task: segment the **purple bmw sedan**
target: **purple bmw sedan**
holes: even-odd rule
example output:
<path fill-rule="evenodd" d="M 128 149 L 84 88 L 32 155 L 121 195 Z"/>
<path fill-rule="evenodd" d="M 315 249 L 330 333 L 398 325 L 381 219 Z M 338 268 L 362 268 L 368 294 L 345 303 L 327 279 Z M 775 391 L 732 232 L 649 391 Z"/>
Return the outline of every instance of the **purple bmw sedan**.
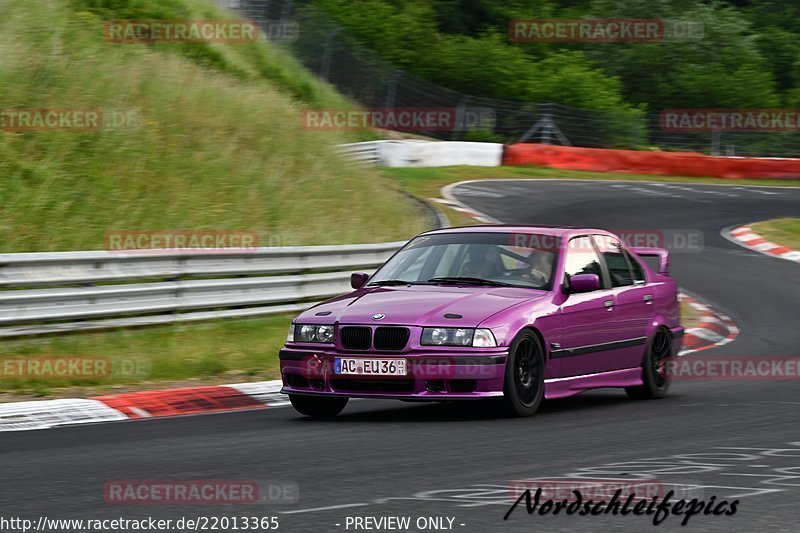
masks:
<path fill-rule="evenodd" d="M 427 232 L 412 239 L 372 275 L 352 274 L 353 292 L 321 303 L 299 315 L 292 323 L 280 359 L 283 388 L 297 412 L 314 417 L 331 417 L 341 412 L 350 397 L 442 401 L 500 397 L 511 415 L 533 416 L 544 399 L 563 398 L 594 388 L 621 387 L 634 399 L 665 397 L 670 383 L 665 363 L 679 351 L 682 341 L 677 285 L 669 275 L 669 253 L 661 248 L 629 248 L 612 233 L 598 229 L 492 225 L 444 229 Z M 643 258 L 652 257 L 653 268 Z"/>

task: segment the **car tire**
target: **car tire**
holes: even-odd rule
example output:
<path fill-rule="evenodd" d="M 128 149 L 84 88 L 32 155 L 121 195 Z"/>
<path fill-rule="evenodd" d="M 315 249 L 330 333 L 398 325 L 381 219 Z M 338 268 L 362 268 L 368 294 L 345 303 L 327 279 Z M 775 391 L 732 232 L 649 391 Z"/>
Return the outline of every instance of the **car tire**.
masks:
<path fill-rule="evenodd" d="M 512 344 L 505 367 L 504 394 L 505 411 L 514 416 L 521 417 L 534 416 L 544 398 L 544 352 L 538 337 L 530 331 L 524 331 L 517 336 Z"/>
<path fill-rule="evenodd" d="M 630 398 L 639 400 L 664 398 L 667 394 L 671 381 L 667 373 L 667 363 L 671 356 L 672 339 L 667 329 L 659 327 L 648 344 L 642 367 L 643 385 L 624 389 Z"/>
<path fill-rule="evenodd" d="M 314 418 L 332 418 L 339 414 L 345 407 L 349 399 L 348 397 L 332 397 L 316 396 L 294 395 L 289 394 L 289 398 L 291 403 L 295 410 L 300 414 Z"/>

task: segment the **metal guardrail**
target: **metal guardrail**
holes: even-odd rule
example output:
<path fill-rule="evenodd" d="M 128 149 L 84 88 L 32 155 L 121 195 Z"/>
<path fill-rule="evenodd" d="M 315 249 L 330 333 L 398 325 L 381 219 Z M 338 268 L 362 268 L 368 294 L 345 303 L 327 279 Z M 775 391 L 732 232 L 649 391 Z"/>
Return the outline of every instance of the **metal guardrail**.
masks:
<path fill-rule="evenodd" d="M 110 282 L 124 282 L 149 279 L 177 279 L 185 277 L 199 277 L 301 273 L 309 271 L 328 271 L 380 265 L 387 257 L 401 246 L 403 242 L 358 245 L 258 248 L 219 253 L 149 253 L 142 251 L 131 253 L 119 253 L 102 251 L 0 254 L 0 287 L 35 287 L 47 285 L 65 285 Z"/>
<path fill-rule="evenodd" d="M 352 160 L 371 165 L 377 165 L 381 164 L 382 160 L 380 152 L 380 143 L 373 141 L 360 142 L 347 144 L 338 146 L 338 152 L 342 155 Z"/>
<path fill-rule="evenodd" d="M 349 288 L 349 273 L 355 270 L 371 271 L 386 261 L 403 242 L 354 245 L 266 248 L 228 253 L 154 253 L 118 254 L 110 252 L 79 252 L 0 254 L 0 286 L 7 289 L 0 292 L 0 337 L 164 323 L 238 316 L 249 316 L 296 311 L 312 305 L 315 301 L 347 292 Z"/>

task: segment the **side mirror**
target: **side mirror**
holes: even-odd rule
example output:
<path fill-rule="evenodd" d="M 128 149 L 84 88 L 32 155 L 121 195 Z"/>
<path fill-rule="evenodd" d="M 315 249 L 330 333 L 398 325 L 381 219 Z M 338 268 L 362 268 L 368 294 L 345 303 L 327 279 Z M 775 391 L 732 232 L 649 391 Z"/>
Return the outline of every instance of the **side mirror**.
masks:
<path fill-rule="evenodd" d="M 350 284 L 353 289 L 358 289 L 364 286 L 367 282 L 369 278 L 369 275 L 365 273 L 352 273 L 350 279 Z"/>
<path fill-rule="evenodd" d="M 583 293 L 595 291 L 600 289 L 600 280 L 598 274 L 579 274 L 569 277 L 569 284 L 570 292 L 575 293 Z"/>

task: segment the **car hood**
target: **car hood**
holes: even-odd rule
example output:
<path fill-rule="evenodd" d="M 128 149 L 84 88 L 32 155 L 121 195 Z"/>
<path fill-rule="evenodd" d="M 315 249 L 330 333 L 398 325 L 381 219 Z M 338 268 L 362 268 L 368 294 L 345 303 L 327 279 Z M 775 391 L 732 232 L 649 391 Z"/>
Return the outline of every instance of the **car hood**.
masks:
<path fill-rule="evenodd" d="M 527 300 L 542 298 L 548 293 L 542 290 L 499 287 L 451 286 L 425 286 L 385 287 L 362 289 L 350 294 L 323 303 L 301 314 L 296 322 L 329 323 L 334 321 L 344 324 L 383 324 L 429 326 L 451 325 L 461 327 L 475 327 L 485 320 L 503 310 Z M 444 318 L 445 314 L 460 315 L 461 318 Z M 384 315 L 379 321 L 372 317 L 380 314 Z"/>

